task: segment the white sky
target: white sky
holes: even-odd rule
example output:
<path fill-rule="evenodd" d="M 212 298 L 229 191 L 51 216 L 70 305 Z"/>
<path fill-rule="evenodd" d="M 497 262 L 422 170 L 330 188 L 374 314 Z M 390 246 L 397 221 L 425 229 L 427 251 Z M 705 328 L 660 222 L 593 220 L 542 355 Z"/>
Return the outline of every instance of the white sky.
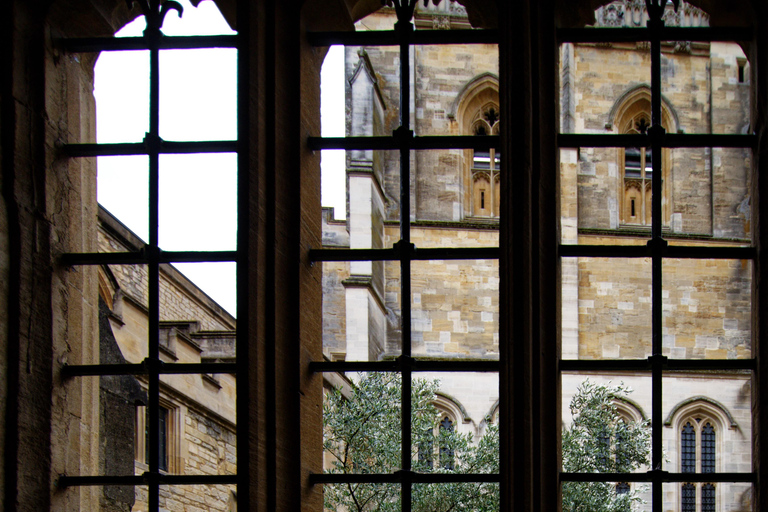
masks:
<path fill-rule="evenodd" d="M 234 250 L 236 246 L 237 209 L 236 202 L 237 154 L 197 154 L 193 155 L 160 155 L 160 220 L 159 243 L 163 250 Z M 184 141 L 201 140 L 233 140 L 237 136 L 236 49 L 211 49 L 207 50 L 167 50 L 160 53 L 160 136 L 166 140 Z M 97 105 L 97 142 L 140 142 L 148 128 L 149 56 L 147 51 L 103 52 L 96 63 L 94 95 Z M 125 157 L 99 157 L 98 162 L 98 202 L 143 239 L 148 240 L 148 159 L 142 156 Z M 322 69 L 322 136 L 344 136 L 343 47 L 332 47 Z M 235 263 L 197 263 L 174 265 L 233 316 L 236 311 Z M 162 31 L 167 35 L 200 35 L 233 34 L 213 2 L 204 1 L 196 9 L 186 0 L 180 0 L 185 10 L 180 20 L 174 11 L 168 14 Z M 345 215 L 344 151 L 323 151 L 323 205 L 334 206 L 337 218 Z M 117 35 L 124 37 L 141 35 L 145 25 L 143 17 L 125 26 Z"/>

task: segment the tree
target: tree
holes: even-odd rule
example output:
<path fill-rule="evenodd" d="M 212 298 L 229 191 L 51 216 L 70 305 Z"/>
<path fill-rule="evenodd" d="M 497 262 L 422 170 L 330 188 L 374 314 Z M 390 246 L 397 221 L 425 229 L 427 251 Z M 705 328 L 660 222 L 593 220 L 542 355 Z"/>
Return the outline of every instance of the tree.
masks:
<path fill-rule="evenodd" d="M 570 403 L 572 423 L 562 430 L 562 466 L 564 472 L 631 472 L 649 464 L 651 435 L 648 421 L 626 421 L 621 418 L 614 400 L 625 398 L 632 390 L 623 384 L 615 385 L 605 385 L 586 380 L 579 385 Z M 587 483 L 565 482 L 562 487 L 563 511 L 572 512 L 627 512 L 642 501 L 638 491 L 606 482 L 591 482 Z"/>
<path fill-rule="evenodd" d="M 372 373 L 362 376 L 347 393 L 337 389 L 329 391 L 324 402 L 324 447 L 328 462 L 327 472 L 366 474 L 395 472 L 400 468 L 401 448 L 400 400 L 402 386 L 399 373 Z M 563 431 L 563 467 L 565 471 L 630 471 L 647 463 L 650 436 L 646 423 L 625 423 L 620 421 L 613 400 L 630 392 L 625 386 L 604 386 L 585 381 L 570 404 L 574 422 Z M 441 418 L 433 404 L 440 382 L 414 379 L 412 389 L 412 429 L 414 442 L 410 453 L 414 471 L 448 473 L 497 473 L 499 469 L 499 439 L 497 426 L 488 424 L 482 437 L 475 443 L 470 434 L 464 435 L 453 430 L 437 428 Z M 413 486 L 412 509 L 417 512 L 440 512 L 463 511 L 487 512 L 499 510 L 498 483 L 450 483 Z M 324 487 L 325 509 L 357 512 L 400 512 L 400 488 L 398 484 L 337 484 Z M 640 500 L 636 491 L 618 495 L 613 485 L 605 483 L 573 484 L 563 485 L 563 511 L 625 512 Z M 450 455 L 450 465 L 445 458 Z"/>

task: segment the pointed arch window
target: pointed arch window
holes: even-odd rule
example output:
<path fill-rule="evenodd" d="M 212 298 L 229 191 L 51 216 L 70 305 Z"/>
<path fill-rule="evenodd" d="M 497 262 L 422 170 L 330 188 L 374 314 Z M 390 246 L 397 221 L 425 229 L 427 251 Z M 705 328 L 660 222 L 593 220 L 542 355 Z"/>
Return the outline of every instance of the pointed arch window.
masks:
<path fill-rule="evenodd" d="M 421 471 L 430 472 L 437 467 L 447 470 L 454 470 L 455 451 L 450 442 L 451 435 L 454 431 L 454 422 L 450 415 L 446 413 L 441 413 L 434 429 L 429 429 L 423 432 L 417 442 L 417 447 L 418 463 L 417 468 Z"/>
<path fill-rule="evenodd" d="M 486 151 L 474 151 L 472 158 L 471 175 L 472 197 L 472 215 L 486 217 L 498 217 L 499 213 L 500 189 L 500 152 L 491 148 Z M 498 135 L 500 127 L 498 106 L 494 104 L 488 104 L 477 113 L 472 124 L 472 133 L 477 136 Z"/>
<path fill-rule="evenodd" d="M 623 219 L 625 223 L 645 225 L 651 225 L 651 184 L 653 172 L 651 147 L 640 147 L 638 148 L 625 148 L 624 153 L 624 200 Z M 624 133 L 645 135 L 650 125 L 650 117 L 647 113 L 642 112 L 631 119 L 627 124 Z"/>
<path fill-rule="evenodd" d="M 454 422 L 445 414 L 439 425 L 440 439 L 439 454 L 440 458 L 439 461 L 441 468 L 448 470 L 454 470 L 454 457 L 455 453 L 453 447 L 446 443 L 447 434 L 454 432 Z"/>
<path fill-rule="evenodd" d="M 700 417 L 696 417 L 685 421 L 680 430 L 681 473 L 716 473 L 716 428 L 713 421 Z M 700 484 L 694 483 L 683 483 L 681 489 L 681 512 L 697 512 L 697 501 L 701 503 L 701 512 L 714 512 L 716 505 L 716 492 L 715 485 L 711 483 Z"/>
<path fill-rule="evenodd" d="M 627 147 L 619 150 L 618 161 L 620 168 L 620 216 L 622 224 L 633 226 L 650 226 L 652 222 L 652 202 L 651 185 L 654 166 L 652 149 L 649 142 L 647 147 Z M 651 99 L 650 88 L 645 85 L 640 85 L 628 91 L 619 98 L 609 114 L 609 118 L 617 133 L 624 135 L 647 135 L 651 125 Z M 662 220 L 665 226 L 669 221 L 669 208 L 670 193 L 667 189 L 671 170 L 670 154 L 668 148 L 662 148 L 661 159 L 657 166 L 662 176 Z M 662 102 L 661 125 L 666 133 L 675 133 L 679 124 L 677 114 L 671 104 L 663 97 Z"/>

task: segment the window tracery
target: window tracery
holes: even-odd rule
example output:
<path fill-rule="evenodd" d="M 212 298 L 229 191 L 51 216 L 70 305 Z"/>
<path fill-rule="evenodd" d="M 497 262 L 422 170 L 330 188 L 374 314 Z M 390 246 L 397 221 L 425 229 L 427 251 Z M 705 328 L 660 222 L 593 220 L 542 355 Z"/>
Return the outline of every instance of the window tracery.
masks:
<path fill-rule="evenodd" d="M 653 155 L 650 147 L 620 148 L 618 158 L 620 170 L 619 198 L 621 223 L 630 226 L 650 226 L 652 222 L 652 197 Z M 605 127 L 615 129 L 616 133 L 627 135 L 646 135 L 651 125 L 651 113 L 650 91 L 646 85 L 641 85 L 627 91 L 618 99 L 609 116 L 610 121 Z M 669 150 L 663 148 L 661 162 L 662 184 L 662 217 L 664 225 L 669 224 L 669 192 L 668 187 L 671 164 Z M 662 126 L 668 134 L 674 132 L 678 123 L 676 114 L 665 98 L 662 103 Z"/>
<path fill-rule="evenodd" d="M 717 421 L 702 414 L 694 414 L 683 420 L 679 429 L 680 437 L 680 467 L 682 473 L 713 473 L 717 472 L 716 465 Z M 686 482 L 681 485 L 681 512 L 714 512 L 716 508 L 716 486 L 712 483 L 702 483 Z M 700 509 L 696 504 L 701 503 Z"/>
<path fill-rule="evenodd" d="M 498 217 L 499 213 L 500 189 L 500 153 L 492 148 L 487 151 L 474 151 L 472 156 L 471 175 L 472 195 L 473 201 L 472 216 Z M 477 136 L 498 135 L 500 127 L 498 106 L 492 103 L 486 105 L 476 113 L 472 125 L 472 134 Z"/>

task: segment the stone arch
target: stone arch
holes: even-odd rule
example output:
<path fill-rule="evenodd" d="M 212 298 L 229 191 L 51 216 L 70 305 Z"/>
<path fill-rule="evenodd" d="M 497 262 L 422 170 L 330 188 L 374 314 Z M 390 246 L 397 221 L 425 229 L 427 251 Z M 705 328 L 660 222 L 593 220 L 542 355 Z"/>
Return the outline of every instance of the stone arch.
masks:
<path fill-rule="evenodd" d="M 106 265 L 101 265 L 98 270 L 98 292 L 100 297 L 105 303 L 110 310 L 114 310 L 114 302 L 118 293 L 120 288 L 110 268 Z"/>
<path fill-rule="evenodd" d="M 605 128 L 622 131 L 622 121 L 643 109 L 650 113 L 651 97 L 651 89 L 649 85 L 643 83 L 630 88 L 623 93 L 614 103 L 608 115 L 608 119 Z M 668 99 L 662 94 L 662 125 L 668 133 L 676 133 L 681 130 L 680 125 L 679 118 L 676 110 Z"/>
<path fill-rule="evenodd" d="M 652 156 L 650 149 L 646 148 L 620 148 L 616 150 L 616 157 L 620 173 L 620 178 L 617 189 L 620 206 L 620 216 L 622 224 L 650 226 L 652 218 L 652 204 L 651 169 L 650 160 Z M 625 91 L 616 101 L 610 111 L 606 128 L 620 134 L 643 133 L 651 124 L 651 92 L 648 84 L 639 84 Z M 672 172 L 671 150 L 665 147 L 662 151 L 661 167 L 663 188 L 662 201 L 662 220 L 667 225 L 670 220 L 672 190 L 670 177 Z M 677 114 L 669 101 L 662 97 L 662 125 L 667 132 L 678 132 L 679 123 Z"/>
<path fill-rule="evenodd" d="M 471 124 L 474 118 L 474 114 L 485 105 L 489 103 L 495 103 L 498 107 L 499 103 L 499 80 L 498 76 L 490 72 L 486 72 L 478 75 L 469 81 L 464 85 L 454 101 L 449 116 L 458 122 L 460 132 L 466 134 L 471 133 Z"/>
<path fill-rule="evenodd" d="M 613 403 L 618 413 L 622 419 L 634 422 L 642 422 L 647 420 L 647 416 L 641 406 L 629 398 L 623 397 L 614 397 Z"/>
<path fill-rule="evenodd" d="M 486 416 L 486 420 L 485 420 L 487 424 L 497 424 L 499 416 L 499 407 L 500 403 L 498 398 L 494 403 L 489 410 L 489 412 Z"/>
<path fill-rule="evenodd" d="M 435 399 L 433 400 L 433 404 L 441 414 L 441 415 L 446 414 L 456 423 L 460 422 L 466 424 L 471 423 L 472 421 L 463 405 L 455 398 L 443 392 L 438 391 L 435 395 Z"/>
<path fill-rule="evenodd" d="M 668 427 L 673 427 L 684 418 L 698 414 L 713 418 L 717 422 L 721 428 L 739 429 L 739 426 L 728 409 L 721 403 L 713 399 L 703 396 L 695 396 L 680 402 L 674 406 L 667 417 L 664 421 L 664 425 Z"/>
<path fill-rule="evenodd" d="M 478 75 L 464 85 L 453 104 L 450 115 L 457 123 L 459 133 L 463 135 L 498 135 L 500 124 L 498 119 L 499 107 L 499 86 L 498 77 L 492 73 L 488 72 Z M 499 207 L 499 168 L 498 153 L 494 150 L 478 152 L 466 148 L 463 152 L 463 187 L 464 215 L 490 218 L 498 217 Z"/>

